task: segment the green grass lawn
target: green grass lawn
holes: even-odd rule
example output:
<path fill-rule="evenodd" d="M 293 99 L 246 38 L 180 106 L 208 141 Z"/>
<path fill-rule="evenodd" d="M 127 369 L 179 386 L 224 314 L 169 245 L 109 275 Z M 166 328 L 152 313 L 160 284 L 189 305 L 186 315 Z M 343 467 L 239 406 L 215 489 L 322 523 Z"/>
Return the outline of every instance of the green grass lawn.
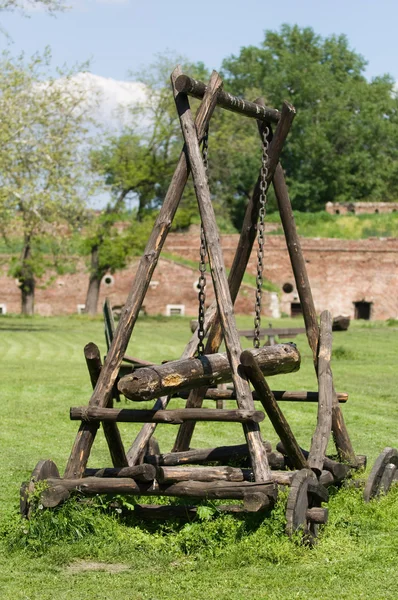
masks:
<path fill-rule="evenodd" d="M 77 423 L 69 421 L 69 407 L 87 404 L 91 390 L 82 350 L 87 341 L 95 341 L 105 353 L 102 321 L 83 317 L 26 319 L 8 316 L 0 318 L 0 331 L 2 396 L 0 487 L 0 579 L 1 599 L 80 599 L 157 600 L 168 599 L 212 600 L 367 598 L 371 599 L 398 598 L 398 486 L 378 501 L 365 506 L 359 489 L 332 490 L 329 505 L 329 521 L 321 533 L 317 547 L 311 550 L 284 536 L 284 496 L 267 519 L 217 516 L 213 505 L 192 523 L 143 524 L 128 516 L 122 518 L 106 499 L 96 499 L 93 506 L 80 506 L 75 500 L 54 511 L 38 511 L 38 516 L 30 522 L 21 522 L 18 514 L 19 484 L 28 478 L 38 460 L 51 457 L 63 472 L 77 429 Z M 397 368 L 398 324 L 353 322 L 348 332 L 335 333 L 333 368 L 336 390 L 349 392 L 349 402 L 342 408 L 356 453 L 367 454 L 371 464 L 385 446 L 398 446 Z M 157 362 L 179 357 L 189 337 L 189 318 L 156 318 L 139 319 L 128 354 Z M 305 335 L 295 338 L 303 358 L 300 372 L 268 379 L 274 389 L 315 389 L 315 379 Z M 196 429 L 192 447 L 202 447 L 243 442 L 243 434 L 239 425 L 201 423 Z M 308 448 L 316 419 L 316 405 L 283 403 L 282 407 L 301 445 Z M 104 438 L 99 431 L 88 466 L 111 466 Z M 177 430 L 172 426 L 159 426 L 156 433 L 162 451 L 170 450 Z M 120 424 L 125 446 L 129 446 L 140 426 Z M 266 420 L 261 431 L 274 444 L 277 438 Z M 300 321 L 283 319 L 274 326 L 301 325 Z M 241 328 L 251 327 L 251 318 L 241 317 L 237 322 Z M 121 406 L 132 406 L 126 400 Z"/>

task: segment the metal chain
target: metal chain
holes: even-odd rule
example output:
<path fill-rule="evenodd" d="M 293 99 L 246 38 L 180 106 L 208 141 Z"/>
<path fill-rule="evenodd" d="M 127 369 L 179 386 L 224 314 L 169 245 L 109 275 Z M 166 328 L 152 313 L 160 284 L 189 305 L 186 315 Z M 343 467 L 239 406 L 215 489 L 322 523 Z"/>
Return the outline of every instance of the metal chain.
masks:
<path fill-rule="evenodd" d="M 263 133 L 263 139 L 262 162 L 260 176 L 260 188 L 258 230 L 257 270 L 256 283 L 255 312 L 253 345 L 256 349 L 260 347 L 260 333 L 261 319 L 262 297 L 263 269 L 264 241 L 264 226 L 266 210 L 268 181 L 267 183 L 268 171 L 268 153 L 269 145 L 268 138 L 270 131 L 266 126 Z"/>
<path fill-rule="evenodd" d="M 198 284 L 199 292 L 198 297 L 199 301 L 198 322 L 198 338 L 197 353 L 199 357 L 203 356 L 205 349 L 204 343 L 205 333 L 204 325 L 205 319 L 205 307 L 206 269 L 206 257 L 207 253 L 205 236 L 202 223 L 201 222 L 200 237 L 200 259 L 199 268 L 200 274 Z M 202 157 L 205 170 L 207 176 L 208 166 L 208 129 L 204 135 L 202 147 Z"/>

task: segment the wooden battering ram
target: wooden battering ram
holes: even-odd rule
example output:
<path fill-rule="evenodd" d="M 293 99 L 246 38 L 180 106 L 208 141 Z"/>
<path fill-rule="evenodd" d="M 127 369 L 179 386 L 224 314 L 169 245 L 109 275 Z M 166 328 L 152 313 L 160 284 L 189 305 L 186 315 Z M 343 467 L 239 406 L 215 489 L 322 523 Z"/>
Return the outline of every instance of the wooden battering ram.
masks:
<path fill-rule="evenodd" d="M 248 102 L 224 92 L 219 74 L 213 72 L 208 85 L 191 79 L 177 67 L 170 78 L 185 143 L 167 193 L 140 263 L 116 330 L 109 305 L 104 306 L 108 353 L 103 366 L 98 347 L 90 342 L 84 350 L 93 390 L 88 406 L 71 408 L 70 417 L 81 422 L 63 477 L 51 460 L 40 461 L 21 490 L 21 513 L 28 517 L 32 509 L 30 499 L 38 481 L 47 481 L 40 486 L 43 507 L 53 508 L 74 494 L 81 496 L 97 494 L 127 494 L 140 497 L 165 496 L 203 500 L 210 499 L 239 501 L 220 505 L 218 510 L 237 513 L 267 510 L 274 506 L 279 486 L 290 486 L 287 508 L 287 533 L 303 528 L 307 539 L 314 539 L 319 525 L 327 521 L 327 485 L 338 484 L 353 470 L 365 465 L 367 459 L 355 455 L 340 408 L 348 395 L 335 393 L 330 365 L 332 338 L 332 319 L 329 312 L 321 313 L 319 326 L 280 159 L 281 152 L 295 115 L 294 107 L 285 102 L 281 111 L 265 107 L 261 100 Z M 283 344 L 242 351 L 233 308 L 255 242 L 263 182 L 260 175 L 247 207 L 232 267 L 227 277 L 200 147 L 216 105 L 257 120 L 260 136 L 268 138 L 266 185 L 273 184 L 305 322 L 305 329 L 312 352 L 318 383 L 318 392 L 272 391 L 265 378 L 278 373 L 294 372 L 300 367 L 300 355 L 294 344 Z M 190 174 L 193 180 L 199 208 L 216 299 L 206 312 L 204 327 L 207 338 L 204 356 L 196 357 L 199 335 L 195 331 L 179 360 L 157 365 L 126 357 L 126 350 L 161 251 Z M 189 447 L 197 421 L 213 421 L 222 422 L 241 422 L 246 442 L 239 445 L 194 450 Z M 280 401 L 312 401 L 318 404 L 317 422 L 309 451 L 300 447 L 279 405 Z M 397 474 L 398 451 L 388 448 L 378 460 L 365 489 L 366 500 L 389 488 Z M 163 506 L 136 504 L 137 515 L 141 518 L 195 517 L 197 505 Z M 86 468 L 100 422 L 103 427 L 113 467 Z M 179 425 L 172 452 L 161 454 L 153 435 L 158 423 Z M 120 421 L 145 423 L 128 451 L 124 447 L 118 427 Z M 121 393 L 136 403 L 156 399 L 152 409 L 115 409 L 112 401 Z M 261 438 L 260 425 L 266 415 L 281 439 L 275 451 Z M 202 408 L 205 399 L 237 401 L 237 409 Z M 173 396 L 187 399 L 185 409 L 166 409 Z M 336 446 L 338 461 L 325 456 L 331 432 Z M 194 122 L 187 95 L 199 98 L 201 102 Z M 215 386 L 232 381 L 234 389 L 221 389 Z M 223 339 L 226 347 L 226 354 L 218 353 Z M 263 410 L 256 410 L 255 402 L 260 403 Z"/>

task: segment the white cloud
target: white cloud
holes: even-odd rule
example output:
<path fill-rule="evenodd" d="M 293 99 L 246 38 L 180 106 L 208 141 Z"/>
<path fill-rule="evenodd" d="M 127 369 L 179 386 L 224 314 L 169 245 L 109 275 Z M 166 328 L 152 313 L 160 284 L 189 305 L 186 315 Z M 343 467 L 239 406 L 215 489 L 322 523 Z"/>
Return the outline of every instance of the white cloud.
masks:
<path fill-rule="evenodd" d="M 94 119 L 106 129 L 119 129 L 124 125 L 131 123 L 131 117 L 128 109 L 139 104 L 147 101 L 147 88 L 143 83 L 137 82 L 122 81 L 111 78 L 107 78 L 87 72 L 80 72 L 66 81 L 62 79 L 58 80 L 64 85 L 68 85 L 71 89 L 74 87 L 83 92 L 86 97 L 86 106 L 88 106 Z M 142 125 L 148 122 L 143 112 L 143 117 L 140 121 Z"/>

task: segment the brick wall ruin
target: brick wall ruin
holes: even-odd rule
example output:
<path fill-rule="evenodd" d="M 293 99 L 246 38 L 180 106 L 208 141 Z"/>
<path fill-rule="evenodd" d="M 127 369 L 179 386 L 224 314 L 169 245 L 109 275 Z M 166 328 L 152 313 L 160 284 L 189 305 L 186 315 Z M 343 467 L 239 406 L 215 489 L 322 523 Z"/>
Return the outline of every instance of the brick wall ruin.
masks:
<path fill-rule="evenodd" d="M 328 309 L 335 315 L 365 316 L 369 310 L 369 318 L 382 320 L 398 317 L 398 239 L 339 240 L 335 239 L 301 239 L 317 312 Z M 194 269 L 162 258 L 154 273 L 144 304 L 146 314 L 166 314 L 180 311 L 187 315 L 197 316 L 197 285 L 198 274 Z M 277 317 L 281 312 L 290 315 L 299 303 L 284 237 L 271 235 L 266 237 L 264 262 L 265 266 L 264 276 L 279 287 L 280 294 L 264 292 L 264 315 Z M 36 313 L 49 316 L 76 313 L 79 305 L 84 304 L 88 281 L 88 276 L 82 263 L 76 274 L 59 276 L 47 287 L 37 287 L 35 306 Z M 135 259 L 128 268 L 113 275 L 108 285 L 102 285 L 100 303 L 109 295 L 112 305 L 122 305 L 128 294 L 138 263 Z M 165 251 L 194 261 L 198 261 L 199 247 L 199 235 L 192 231 L 190 234 L 170 234 L 166 240 Z M 16 282 L 6 275 L 5 264 L 0 275 L 0 310 L 15 313 L 20 313 L 20 292 Z M 243 285 L 236 304 L 236 313 L 253 314 L 254 302 L 254 288 L 248 285 Z M 222 235 L 221 242 L 227 267 L 231 266 L 239 235 Z M 256 270 L 256 252 L 253 251 L 247 271 L 255 276 Z M 211 302 L 214 297 L 209 274 L 208 278 L 207 303 Z"/>
<path fill-rule="evenodd" d="M 398 208 L 398 203 L 390 202 L 355 202 L 339 203 L 327 202 L 324 209 L 330 214 L 363 214 L 386 213 L 390 213 L 397 212 Z"/>

